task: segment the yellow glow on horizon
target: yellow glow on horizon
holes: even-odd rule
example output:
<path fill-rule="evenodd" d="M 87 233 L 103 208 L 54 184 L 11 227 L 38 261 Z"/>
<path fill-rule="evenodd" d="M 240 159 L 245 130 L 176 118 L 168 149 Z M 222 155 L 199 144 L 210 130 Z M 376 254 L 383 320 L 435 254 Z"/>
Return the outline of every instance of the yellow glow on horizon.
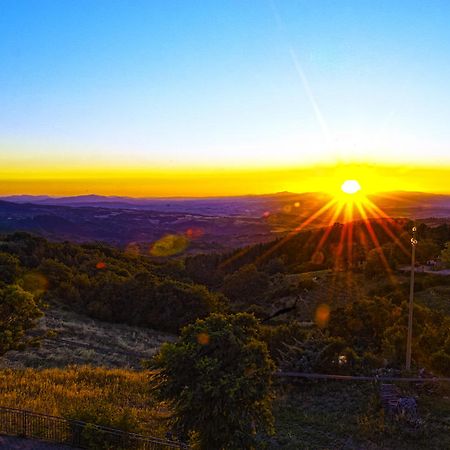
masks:
<path fill-rule="evenodd" d="M 4 160 L 0 166 L 0 195 L 27 194 L 64 196 L 90 194 L 129 196 L 136 197 L 193 197 L 265 194 L 287 191 L 292 192 L 325 192 L 334 195 L 344 194 L 339 188 L 344 180 L 363 180 L 365 196 L 376 192 L 399 191 L 418 191 L 440 193 L 450 193 L 448 178 L 450 167 L 391 166 L 387 165 L 347 164 L 304 166 L 284 168 L 280 167 L 256 168 L 241 167 L 237 168 L 165 166 L 148 165 L 137 167 L 133 166 L 97 165 L 65 165 L 58 163 L 39 163 L 27 161 L 12 161 Z"/>

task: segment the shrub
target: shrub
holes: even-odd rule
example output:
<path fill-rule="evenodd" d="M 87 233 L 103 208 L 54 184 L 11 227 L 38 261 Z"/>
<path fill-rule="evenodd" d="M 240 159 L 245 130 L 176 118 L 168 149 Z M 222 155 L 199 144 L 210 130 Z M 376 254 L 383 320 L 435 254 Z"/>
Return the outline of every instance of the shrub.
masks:
<path fill-rule="evenodd" d="M 159 388 L 156 392 L 159 398 L 170 402 L 175 412 L 175 427 L 184 439 L 193 434 L 198 437 L 198 443 L 201 449 L 249 449 L 255 445 L 257 434 L 264 434 L 272 431 L 271 394 L 271 379 L 274 365 L 269 356 L 266 344 L 259 339 L 259 326 L 257 320 L 251 314 L 241 313 L 234 315 L 213 314 L 203 320 L 199 320 L 183 329 L 180 340 L 175 343 L 166 343 L 153 361 L 153 366 L 160 370 L 158 376 Z"/>
<path fill-rule="evenodd" d="M 0 289 L 0 356 L 10 350 L 20 350 L 24 346 L 33 342 L 25 337 L 26 331 L 36 325 L 36 321 L 42 314 L 34 299 L 33 295 L 25 291 L 21 287 L 14 285 L 10 285 Z"/>

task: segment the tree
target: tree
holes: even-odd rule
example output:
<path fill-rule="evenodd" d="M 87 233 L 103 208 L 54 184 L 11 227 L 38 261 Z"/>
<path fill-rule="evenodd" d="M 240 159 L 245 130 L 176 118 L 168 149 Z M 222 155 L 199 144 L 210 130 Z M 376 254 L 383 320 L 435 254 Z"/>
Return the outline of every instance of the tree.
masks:
<path fill-rule="evenodd" d="M 0 283 L 8 284 L 13 283 L 19 272 L 20 261 L 14 256 L 4 252 L 0 252 Z"/>
<path fill-rule="evenodd" d="M 175 428 L 185 440 L 190 434 L 195 436 L 201 449 L 215 450 L 230 449 L 248 449 L 253 447 L 257 436 L 272 431 L 273 421 L 271 410 L 271 380 L 274 364 L 270 358 L 266 344 L 260 340 L 260 331 L 258 322 L 253 315 L 242 313 L 233 315 L 212 314 L 205 319 L 199 320 L 183 329 L 179 341 L 175 343 L 166 343 L 155 357 L 152 366 L 158 369 L 156 377 L 158 383 L 156 392 L 160 399 L 170 401 L 175 413 Z"/>
<path fill-rule="evenodd" d="M 17 350 L 21 349 L 27 344 L 31 342 L 31 339 L 26 339 L 25 335 L 26 331 L 36 325 L 36 320 L 43 314 L 35 302 L 33 295 L 25 291 L 21 287 L 14 285 L 10 285 L 0 289 L 0 356 L 10 350 Z"/>
<path fill-rule="evenodd" d="M 368 277 L 379 275 L 385 275 L 389 268 L 395 269 L 397 264 L 396 255 L 396 249 L 394 245 L 389 243 L 379 247 L 377 247 L 369 251 L 366 258 L 365 273 Z M 388 267 L 385 267 L 387 263 Z"/>
<path fill-rule="evenodd" d="M 446 266 L 450 267 L 450 242 L 445 243 L 445 247 L 442 251 L 440 256 L 441 260 Z"/>
<path fill-rule="evenodd" d="M 286 267 L 282 258 L 278 257 L 277 258 L 273 258 L 268 261 L 265 265 L 263 271 L 269 275 L 273 275 L 286 272 Z"/>
<path fill-rule="evenodd" d="M 431 239 L 424 239 L 418 243 L 416 251 L 416 260 L 421 263 L 426 264 L 428 260 L 432 260 L 439 256 L 440 248 L 438 244 Z"/>
<path fill-rule="evenodd" d="M 222 288 L 222 292 L 231 300 L 237 302 L 247 303 L 251 300 L 257 299 L 261 297 L 266 293 L 270 283 L 269 275 L 259 271 L 253 263 L 248 265 L 244 266 L 230 275 L 226 276 Z"/>

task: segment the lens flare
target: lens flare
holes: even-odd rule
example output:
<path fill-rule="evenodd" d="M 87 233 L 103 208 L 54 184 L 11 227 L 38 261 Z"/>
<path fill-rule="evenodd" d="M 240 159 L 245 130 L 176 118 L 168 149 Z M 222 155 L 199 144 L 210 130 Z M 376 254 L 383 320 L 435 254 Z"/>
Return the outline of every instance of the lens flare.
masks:
<path fill-rule="evenodd" d="M 31 272 L 23 275 L 23 288 L 27 291 L 31 292 L 35 295 L 40 295 L 47 291 L 49 284 L 48 280 L 45 276 L 38 272 Z"/>
<path fill-rule="evenodd" d="M 187 238 L 192 239 L 196 239 L 202 237 L 204 234 L 205 233 L 203 229 L 199 227 L 193 227 L 188 229 L 187 229 L 185 234 Z"/>
<path fill-rule="evenodd" d="M 197 335 L 197 340 L 198 344 L 203 345 L 208 345 L 210 341 L 210 338 L 208 333 L 202 332 Z"/>
<path fill-rule="evenodd" d="M 327 326 L 330 316 L 330 307 L 326 304 L 321 304 L 323 305 L 319 305 L 315 313 L 315 321 L 318 327 L 323 328 Z"/>
<path fill-rule="evenodd" d="M 185 251 L 189 244 L 189 240 L 185 235 L 177 234 L 168 234 L 157 241 L 153 243 L 149 250 L 150 254 L 157 257 L 166 257 L 175 255 L 181 253 Z"/>
<path fill-rule="evenodd" d="M 319 265 L 323 263 L 325 259 L 324 253 L 323 252 L 319 250 L 314 252 L 311 258 L 311 262 L 314 264 Z"/>

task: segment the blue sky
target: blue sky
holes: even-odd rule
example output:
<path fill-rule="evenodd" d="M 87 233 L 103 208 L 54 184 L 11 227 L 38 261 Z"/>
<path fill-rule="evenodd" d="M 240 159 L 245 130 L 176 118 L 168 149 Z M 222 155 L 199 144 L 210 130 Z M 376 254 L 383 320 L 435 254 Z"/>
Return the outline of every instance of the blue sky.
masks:
<path fill-rule="evenodd" d="M 0 9 L 0 163 L 18 164 L 50 161 L 78 165 L 213 166 L 217 167 L 292 166 L 319 162 L 362 161 L 386 163 L 404 161 L 450 165 L 450 26 L 450 1 L 332 1 L 310 0 L 199 1 L 1 0 Z"/>

